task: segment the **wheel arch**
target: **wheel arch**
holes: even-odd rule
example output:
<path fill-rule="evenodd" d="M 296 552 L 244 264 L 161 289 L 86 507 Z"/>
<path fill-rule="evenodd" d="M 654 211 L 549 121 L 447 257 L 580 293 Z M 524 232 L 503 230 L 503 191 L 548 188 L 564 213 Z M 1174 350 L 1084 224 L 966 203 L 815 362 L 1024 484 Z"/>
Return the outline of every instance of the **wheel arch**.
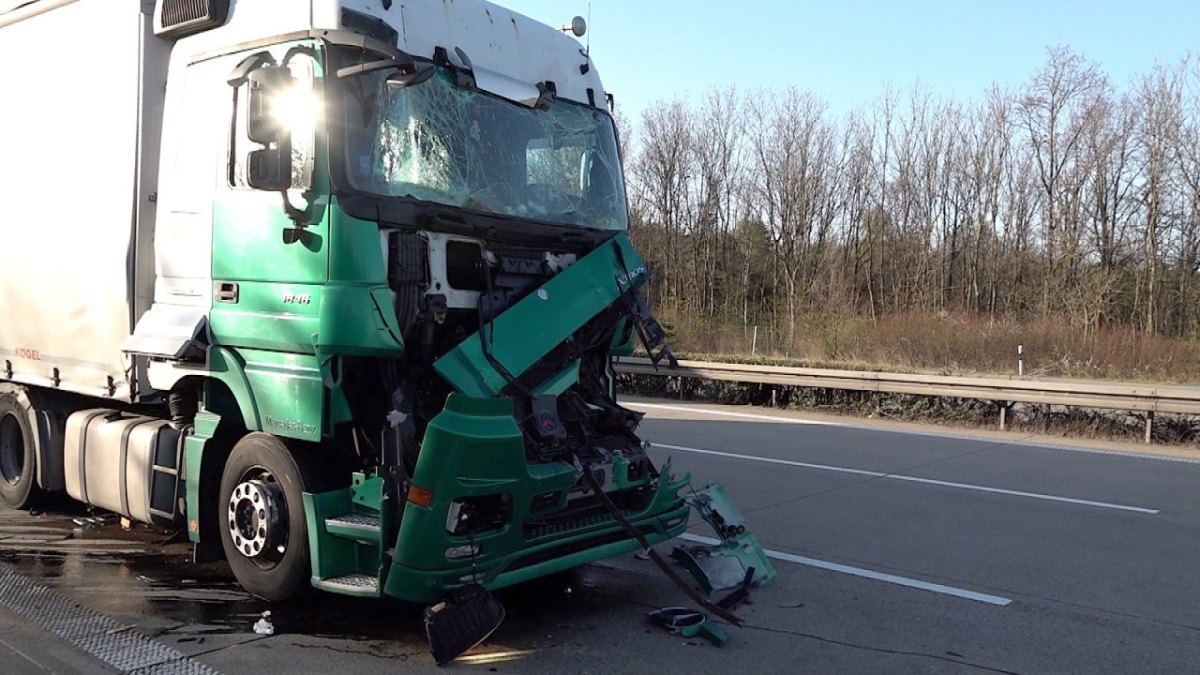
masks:
<path fill-rule="evenodd" d="M 47 491 L 65 491 L 63 443 L 65 424 L 65 415 L 62 408 L 54 405 L 51 396 L 37 389 L 11 383 L 0 383 L 0 397 L 11 397 L 17 406 L 25 411 L 30 429 L 33 431 L 31 439 L 37 459 L 35 470 L 37 485 Z"/>

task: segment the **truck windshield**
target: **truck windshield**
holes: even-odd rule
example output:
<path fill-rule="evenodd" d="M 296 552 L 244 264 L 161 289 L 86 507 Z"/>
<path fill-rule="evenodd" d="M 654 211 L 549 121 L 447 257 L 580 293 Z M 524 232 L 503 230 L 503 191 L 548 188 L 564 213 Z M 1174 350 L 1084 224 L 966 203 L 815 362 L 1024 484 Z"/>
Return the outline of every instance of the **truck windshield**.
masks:
<path fill-rule="evenodd" d="M 354 189 L 379 195 L 408 198 L 501 215 L 609 230 L 627 228 L 626 204 L 613 123 L 605 112 L 558 99 L 546 110 L 531 109 L 482 92 L 457 87 L 446 70 L 422 84 L 399 89 L 388 88 L 385 70 L 349 78 L 345 85 L 346 172 Z"/>

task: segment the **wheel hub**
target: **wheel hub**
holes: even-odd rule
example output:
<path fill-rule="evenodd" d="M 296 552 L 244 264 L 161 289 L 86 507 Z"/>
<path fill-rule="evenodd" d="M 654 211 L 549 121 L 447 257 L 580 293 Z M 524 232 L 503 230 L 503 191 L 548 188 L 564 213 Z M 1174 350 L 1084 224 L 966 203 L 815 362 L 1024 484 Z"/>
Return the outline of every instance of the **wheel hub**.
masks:
<path fill-rule="evenodd" d="M 230 536 L 237 550 L 247 558 L 276 558 L 285 552 L 288 526 L 283 493 L 278 484 L 259 477 L 243 481 L 234 488 L 228 504 L 227 521 Z"/>
<path fill-rule="evenodd" d="M 0 418 L 0 475 L 8 484 L 17 485 L 24 471 L 25 450 L 23 433 L 19 422 L 11 412 Z"/>

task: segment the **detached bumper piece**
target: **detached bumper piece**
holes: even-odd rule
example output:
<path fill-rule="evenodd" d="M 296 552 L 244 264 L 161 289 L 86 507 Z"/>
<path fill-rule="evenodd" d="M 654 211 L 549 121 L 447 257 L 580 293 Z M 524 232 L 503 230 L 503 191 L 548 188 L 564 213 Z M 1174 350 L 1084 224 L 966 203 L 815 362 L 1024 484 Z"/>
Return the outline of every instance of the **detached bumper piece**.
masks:
<path fill-rule="evenodd" d="M 477 584 L 468 584 L 449 593 L 446 599 L 426 609 L 424 615 L 425 627 L 432 655 L 438 667 L 446 664 L 485 640 L 500 626 L 505 617 L 505 610 L 496 598 L 482 586 Z"/>
<path fill-rule="evenodd" d="M 706 489 L 686 495 L 685 500 L 699 516 L 711 525 L 721 539 L 718 545 L 676 546 L 671 556 L 684 565 L 707 594 L 733 588 L 735 590 L 717 603 L 731 607 L 746 599 L 749 588 L 762 586 L 777 577 L 777 573 L 754 536 L 746 528 L 744 519 L 731 503 L 721 485 L 715 484 Z"/>
<path fill-rule="evenodd" d="M 665 607 L 647 614 L 649 621 L 685 638 L 702 637 L 717 646 L 723 645 L 729 638 L 722 628 L 709 620 L 705 614 L 683 607 Z"/>

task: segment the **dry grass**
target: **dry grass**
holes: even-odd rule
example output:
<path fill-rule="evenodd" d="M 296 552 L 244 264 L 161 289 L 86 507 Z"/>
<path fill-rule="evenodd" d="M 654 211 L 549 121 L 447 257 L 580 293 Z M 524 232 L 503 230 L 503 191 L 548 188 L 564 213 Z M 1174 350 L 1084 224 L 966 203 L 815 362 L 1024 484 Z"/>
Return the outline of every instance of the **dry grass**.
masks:
<path fill-rule="evenodd" d="M 755 356 L 768 360 L 824 367 L 938 372 L 945 374 L 1015 374 L 1017 370 L 1017 344 L 1025 345 L 1025 373 L 1032 376 L 1184 382 L 1200 382 L 1200 340 L 1145 335 L 1126 327 L 1109 327 L 1087 334 L 1060 320 L 1040 320 L 1025 323 L 971 315 L 908 313 L 888 315 L 875 322 L 857 316 L 809 315 L 797 321 L 795 339 L 788 341 L 786 329 L 759 328 Z M 675 352 L 697 356 L 750 357 L 753 338 L 752 329 L 663 316 Z"/>

